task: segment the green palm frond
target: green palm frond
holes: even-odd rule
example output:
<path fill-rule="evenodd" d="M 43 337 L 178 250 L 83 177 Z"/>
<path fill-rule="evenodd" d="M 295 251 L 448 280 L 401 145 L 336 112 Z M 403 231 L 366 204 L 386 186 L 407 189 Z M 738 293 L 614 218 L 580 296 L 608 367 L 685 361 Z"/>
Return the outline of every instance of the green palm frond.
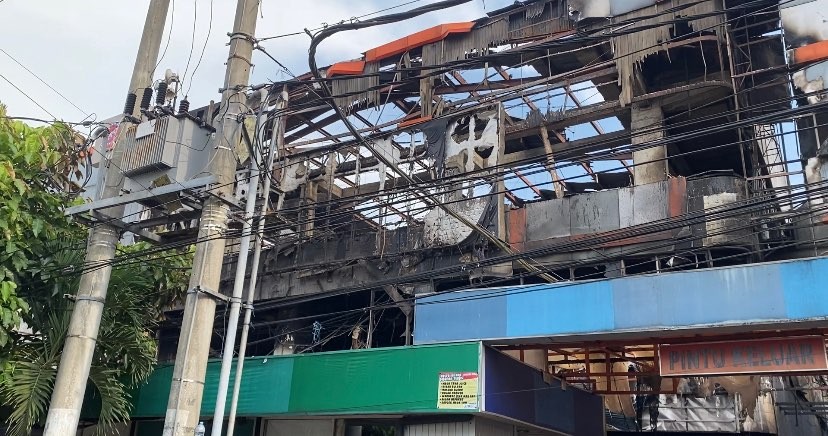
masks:
<path fill-rule="evenodd" d="M 131 409 L 130 390 L 148 378 L 155 367 L 157 348 L 154 331 L 166 308 L 183 295 L 187 281 L 185 266 L 190 262 L 186 252 L 181 258 L 116 265 L 113 269 L 89 378 L 88 393 L 100 398 L 101 407 L 98 422 L 98 434 L 107 434 L 114 424 L 128 420 Z M 22 293 L 32 308 L 25 321 L 36 331 L 14 346 L 0 380 L 0 401 L 12 409 L 8 422 L 10 436 L 28 435 L 32 427 L 42 423 L 46 416 L 73 304 L 71 299 L 63 298 L 64 294 L 74 294 L 78 287 L 78 275 L 68 273 L 81 267 L 84 253 L 65 241 L 49 242 L 49 258 L 44 258 L 42 271 L 59 271 L 50 275 L 41 274 L 32 278 L 36 285 L 28 285 Z M 141 248 L 131 246 L 127 251 Z"/>
<path fill-rule="evenodd" d="M 131 398 L 126 385 L 119 380 L 118 371 L 114 369 L 93 365 L 90 371 L 89 379 L 97 394 L 100 396 L 101 404 L 97 434 L 102 435 L 108 434 L 114 424 L 129 421 L 131 408 Z"/>
<path fill-rule="evenodd" d="M 50 314 L 43 334 L 33 337 L 26 343 L 20 345 L 6 363 L 7 367 L 3 378 L 0 382 L 0 393 L 12 410 L 8 420 L 9 428 L 7 433 L 11 436 L 21 436 L 28 435 L 34 425 L 42 421 L 46 414 L 57 373 L 57 369 L 60 359 L 62 345 L 69 319 L 64 312 Z"/>
<path fill-rule="evenodd" d="M 12 411 L 8 419 L 9 426 L 8 431 L 9 436 L 23 436 L 29 434 L 33 425 L 41 421 L 45 415 L 50 399 L 57 372 L 58 359 L 48 359 L 46 355 L 40 355 L 30 362 L 19 361 L 14 363 L 8 379 L 3 381 L 1 391 Z"/>
<path fill-rule="evenodd" d="M 116 370 L 124 380 L 128 380 L 130 386 L 134 386 L 147 379 L 156 365 L 156 353 L 157 347 L 154 338 L 150 336 L 146 330 L 136 326 L 123 323 L 115 323 L 102 330 L 99 336 L 99 345 L 96 351 L 96 363 Z"/>

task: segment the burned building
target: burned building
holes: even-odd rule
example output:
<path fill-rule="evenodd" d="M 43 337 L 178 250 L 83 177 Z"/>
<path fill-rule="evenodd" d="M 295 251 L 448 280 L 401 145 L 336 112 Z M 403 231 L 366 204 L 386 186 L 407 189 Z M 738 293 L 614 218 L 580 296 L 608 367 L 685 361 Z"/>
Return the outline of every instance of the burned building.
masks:
<path fill-rule="evenodd" d="M 503 352 L 540 370 L 541 383 L 602 395 L 607 429 L 621 433 L 634 430 L 756 432 L 778 434 L 820 434 L 828 428 L 824 409 L 825 369 L 825 292 L 819 278 L 826 254 L 824 191 L 827 140 L 824 77 L 827 54 L 824 23 L 813 11 L 826 11 L 826 1 L 728 0 L 537 0 L 516 3 L 471 22 L 441 24 L 364 52 L 364 56 L 250 91 L 251 121 L 239 149 L 240 167 L 262 165 L 268 147 L 274 162 L 264 178 L 272 186 L 263 213 L 262 251 L 255 284 L 255 316 L 247 345 L 247 355 L 302 354 L 352 349 L 482 342 L 487 350 Z M 717 342 L 729 353 L 746 343 L 760 347 L 815 345 L 815 359 L 798 367 L 759 357 L 756 369 L 749 358 L 718 367 L 666 372 L 664 353 L 682 346 L 697 354 Z M 538 428 L 565 434 L 596 434 L 575 425 L 554 427 L 556 411 L 535 400 L 532 419 L 493 401 L 481 409 Z M 163 358 L 173 358 L 180 314 L 161 330 Z M 239 254 L 231 249 L 225 263 L 224 286 L 232 288 Z M 204 107 L 188 115 L 209 122 L 216 110 Z M 245 170 L 239 170 L 239 202 L 247 190 Z M 165 238 L 192 237 L 184 224 Z M 213 348 L 218 352 L 223 334 L 219 316 Z"/>

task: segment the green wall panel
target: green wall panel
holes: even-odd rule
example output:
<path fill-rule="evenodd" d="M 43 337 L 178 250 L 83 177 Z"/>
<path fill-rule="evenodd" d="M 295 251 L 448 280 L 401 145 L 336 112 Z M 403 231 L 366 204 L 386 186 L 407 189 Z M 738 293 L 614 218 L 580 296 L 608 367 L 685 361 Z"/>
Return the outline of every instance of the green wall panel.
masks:
<path fill-rule="evenodd" d="M 172 379 L 173 365 L 157 367 L 148 380 L 146 384 L 133 393 L 133 400 L 134 408 L 131 416 L 134 418 L 153 417 L 161 417 L 165 416 L 166 408 L 170 390 L 170 386 Z"/>
<path fill-rule="evenodd" d="M 476 343 L 428 347 L 416 347 L 364 350 L 352 352 L 296 356 L 294 368 L 294 383 L 291 390 L 290 412 L 296 414 L 358 414 L 415 412 L 436 412 L 439 372 L 478 372 L 480 346 Z"/>
<path fill-rule="evenodd" d="M 269 358 L 247 359 L 245 362 L 237 412 L 238 416 L 259 416 L 288 412 L 289 396 L 293 379 L 294 359 L 277 358 Z M 202 415 L 214 413 L 220 369 L 220 360 L 210 363 L 205 383 L 204 396 L 202 402 Z M 231 371 L 225 413 L 229 412 L 229 407 L 232 394 L 232 388 L 235 378 L 235 366 Z"/>
<path fill-rule="evenodd" d="M 246 358 L 237 412 L 238 416 L 256 416 L 283 413 L 288 410 L 288 395 L 291 387 L 293 359 L 285 358 Z M 173 365 L 158 367 L 146 385 L 141 388 L 134 396 L 135 408 L 131 416 L 138 418 L 143 418 L 164 416 L 169 395 Z M 202 417 L 214 414 L 221 361 L 212 361 L 208 364 L 201 410 Z M 235 375 L 235 366 L 231 371 L 226 407 L 229 411 L 232 386 Z"/>
<path fill-rule="evenodd" d="M 439 372 L 479 372 L 480 343 L 389 348 L 295 355 L 246 358 L 238 411 L 238 416 L 311 415 L 436 412 L 438 377 Z M 159 418 L 164 416 L 172 378 L 172 365 L 158 367 L 147 383 L 134 393 L 134 418 Z M 220 365 L 220 361 L 212 361 L 208 365 L 201 411 L 202 416 L 210 416 L 214 411 Z M 231 385 L 235 374 L 231 370 Z"/>

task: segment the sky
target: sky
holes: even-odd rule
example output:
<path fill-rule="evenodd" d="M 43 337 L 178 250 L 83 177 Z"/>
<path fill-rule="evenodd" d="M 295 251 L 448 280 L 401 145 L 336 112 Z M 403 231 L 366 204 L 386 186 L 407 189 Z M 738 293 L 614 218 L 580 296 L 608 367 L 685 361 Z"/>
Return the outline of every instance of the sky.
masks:
<path fill-rule="evenodd" d="M 121 112 L 149 0 L 0 0 L 0 91 L 0 101 L 8 106 L 9 115 L 78 121 L 91 114 L 101 120 Z M 164 54 L 156 74 L 157 79 L 169 68 L 181 77 L 194 107 L 220 98 L 218 90 L 223 84 L 227 52 L 227 33 L 231 32 L 236 2 L 231 0 L 174 0 L 168 19 L 162 50 Z M 260 38 L 310 29 L 402 4 L 411 3 L 385 13 L 398 12 L 429 3 L 433 0 L 262 0 L 256 35 Z M 513 0 L 473 0 L 466 4 L 399 23 L 338 34 L 325 41 L 318 50 L 318 64 L 323 65 L 358 57 L 367 49 L 438 24 L 456 21 L 467 21 L 484 16 L 486 12 L 511 4 Z M 309 39 L 305 34 L 262 42 L 267 51 L 296 74 L 308 72 L 307 53 Z M 254 55 L 254 66 L 251 83 L 260 83 L 288 78 L 273 61 L 258 52 Z M 11 56 L 67 98 L 68 102 L 15 62 Z M 38 106 L 7 82 L 3 76 L 43 107 Z M 205 55 L 196 70 L 202 49 Z"/>
<path fill-rule="evenodd" d="M 9 115 L 75 121 L 91 118 L 101 120 L 120 114 L 122 108 L 148 6 L 150 0 L 0 0 L 0 102 L 7 105 Z M 220 98 L 218 90 L 224 83 L 227 35 L 232 28 L 236 0 L 172 0 L 162 47 L 162 57 L 154 78 L 161 78 L 167 68 L 182 77 L 183 86 L 194 108 Z M 412 9 L 438 0 L 262 0 L 256 34 L 258 38 L 297 32 L 399 6 L 381 14 Z M 437 24 L 475 19 L 510 4 L 515 0 L 472 0 L 466 4 L 391 25 L 340 33 L 326 40 L 319 48 L 317 58 L 319 66 L 355 58 L 368 49 Z M 261 45 L 296 75 L 308 71 L 307 54 L 309 39 L 307 34 L 268 40 Z M 277 64 L 259 52 L 255 52 L 251 84 L 289 78 Z M 596 134 L 589 125 L 569 128 L 570 139 Z M 586 104 L 600 102 L 600 95 L 585 89 L 579 96 Z M 512 189 L 524 188 L 519 195 L 532 197 L 521 181 L 509 181 Z M 597 162 L 596 171 L 619 167 L 617 162 Z M 612 119 L 599 122 L 608 131 L 616 130 L 618 122 Z M 546 173 L 529 176 L 534 183 L 548 182 Z M 516 77 L 536 75 L 533 71 L 510 71 Z M 571 102 L 551 100 L 551 106 L 568 106 Z M 470 71 L 466 79 L 478 79 Z M 19 64 L 31 70 L 42 82 Z M 66 100 L 48 87 L 60 92 Z M 368 118 L 382 117 L 381 113 Z"/>

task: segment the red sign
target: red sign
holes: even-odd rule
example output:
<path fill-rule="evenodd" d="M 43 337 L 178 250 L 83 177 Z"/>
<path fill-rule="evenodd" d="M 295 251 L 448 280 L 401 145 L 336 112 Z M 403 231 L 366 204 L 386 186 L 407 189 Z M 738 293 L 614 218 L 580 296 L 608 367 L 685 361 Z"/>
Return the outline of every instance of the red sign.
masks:
<path fill-rule="evenodd" d="M 736 374 L 779 373 L 823 371 L 828 370 L 828 359 L 826 355 L 825 342 L 822 337 L 800 337 L 796 338 L 684 344 L 659 346 L 659 356 L 660 372 L 662 376 L 690 376 Z"/>

